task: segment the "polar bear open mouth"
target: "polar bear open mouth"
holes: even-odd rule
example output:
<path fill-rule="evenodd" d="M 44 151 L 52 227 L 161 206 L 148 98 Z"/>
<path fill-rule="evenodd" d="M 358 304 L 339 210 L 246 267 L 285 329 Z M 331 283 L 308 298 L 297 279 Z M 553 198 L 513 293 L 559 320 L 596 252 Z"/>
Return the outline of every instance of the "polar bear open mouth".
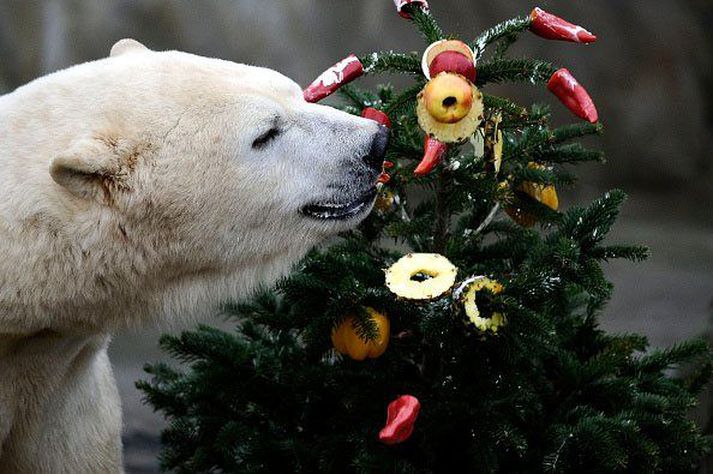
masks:
<path fill-rule="evenodd" d="M 368 209 L 375 198 L 377 193 L 376 188 L 372 188 L 355 200 L 347 203 L 327 203 L 323 202 L 308 204 L 301 209 L 301 213 L 309 217 L 322 220 L 345 220 L 355 217 Z"/>

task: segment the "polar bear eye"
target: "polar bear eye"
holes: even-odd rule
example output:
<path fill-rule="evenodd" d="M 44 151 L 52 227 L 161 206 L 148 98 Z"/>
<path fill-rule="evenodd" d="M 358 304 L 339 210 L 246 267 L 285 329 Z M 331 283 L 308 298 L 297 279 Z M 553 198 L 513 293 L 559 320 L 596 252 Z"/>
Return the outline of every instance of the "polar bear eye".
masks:
<path fill-rule="evenodd" d="M 260 149 L 264 147 L 279 136 L 282 132 L 282 130 L 276 127 L 274 127 L 269 130 L 260 136 L 254 141 L 252 145 L 253 149 Z"/>

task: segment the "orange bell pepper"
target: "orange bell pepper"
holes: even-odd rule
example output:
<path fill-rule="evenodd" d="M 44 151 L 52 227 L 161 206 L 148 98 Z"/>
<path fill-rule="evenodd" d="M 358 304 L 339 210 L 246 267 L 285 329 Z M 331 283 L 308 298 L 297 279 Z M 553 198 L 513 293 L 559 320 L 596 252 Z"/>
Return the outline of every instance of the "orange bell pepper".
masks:
<path fill-rule="evenodd" d="M 389 342 L 390 332 L 390 321 L 385 315 L 378 312 L 372 308 L 365 308 L 377 327 L 378 333 L 378 337 L 373 340 L 364 340 L 358 334 L 354 325 L 354 316 L 347 317 L 341 324 L 332 331 L 331 338 L 335 349 L 340 353 L 358 361 L 362 361 L 368 358 L 379 358 L 386 350 Z"/>

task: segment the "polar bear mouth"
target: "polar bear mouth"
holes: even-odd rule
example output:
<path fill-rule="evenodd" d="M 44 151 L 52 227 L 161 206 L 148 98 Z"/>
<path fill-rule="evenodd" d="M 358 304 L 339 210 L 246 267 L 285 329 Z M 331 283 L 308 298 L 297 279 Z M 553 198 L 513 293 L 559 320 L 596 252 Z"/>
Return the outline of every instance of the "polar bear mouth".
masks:
<path fill-rule="evenodd" d="M 372 188 L 357 199 L 348 203 L 324 202 L 312 203 L 305 206 L 301 209 L 301 213 L 312 218 L 322 220 L 345 220 L 353 218 L 361 214 L 370 208 L 372 203 L 376 196 L 377 192 L 376 188 Z"/>

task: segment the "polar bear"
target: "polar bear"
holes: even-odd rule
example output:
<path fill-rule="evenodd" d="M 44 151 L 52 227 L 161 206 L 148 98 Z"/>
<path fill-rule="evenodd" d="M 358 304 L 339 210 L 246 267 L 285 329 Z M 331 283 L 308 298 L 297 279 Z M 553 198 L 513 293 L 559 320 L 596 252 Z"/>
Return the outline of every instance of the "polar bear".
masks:
<path fill-rule="evenodd" d="M 245 297 L 258 286 L 271 283 L 323 238 L 351 228 L 367 215 L 373 204 L 387 138 L 386 130 L 374 122 L 304 101 L 300 87 L 275 71 L 173 51 L 155 53 L 132 39 L 116 43 L 108 58 L 79 65 L 38 79 L 0 98 L 0 473 L 121 473 L 121 409 L 106 349 L 112 333 L 122 328 L 187 316 L 206 317 L 225 299 Z"/>

